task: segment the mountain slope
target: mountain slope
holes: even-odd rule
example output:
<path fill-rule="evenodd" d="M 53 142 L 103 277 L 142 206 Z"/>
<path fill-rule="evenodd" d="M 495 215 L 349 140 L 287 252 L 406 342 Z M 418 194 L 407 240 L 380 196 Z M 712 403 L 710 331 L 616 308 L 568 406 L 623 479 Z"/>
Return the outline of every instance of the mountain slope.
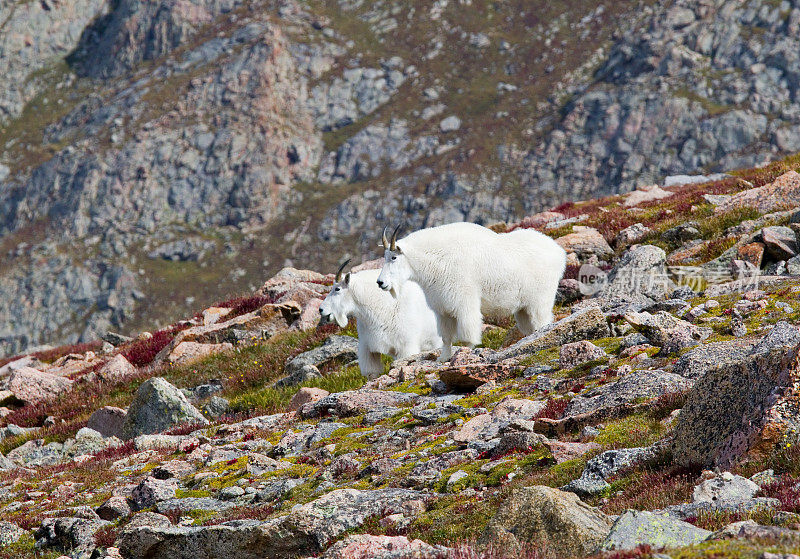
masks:
<path fill-rule="evenodd" d="M 748 166 L 800 149 L 796 72 L 798 9 L 793 3 L 753 2 L 436 2 L 372 3 L 333 1 L 256 3 L 234 0 L 85 3 L 68 0 L 57 3 L 16 3 L 3 7 L 3 64 L 25 88 L 8 88 L 0 133 L 0 352 L 9 353 L 47 341 L 90 340 L 110 328 L 131 331 L 188 311 L 196 299 L 208 304 L 232 292 L 250 290 L 286 263 L 332 267 L 345 255 L 372 256 L 378 232 L 389 222 L 416 228 L 450 221 L 503 222 L 574 199 L 623 192 L 671 174 L 706 172 Z M 43 30 L 54 21 L 64 22 L 51 35 Z M 193 278 L 190 294 L 184 288 L 187 276 Z"/>

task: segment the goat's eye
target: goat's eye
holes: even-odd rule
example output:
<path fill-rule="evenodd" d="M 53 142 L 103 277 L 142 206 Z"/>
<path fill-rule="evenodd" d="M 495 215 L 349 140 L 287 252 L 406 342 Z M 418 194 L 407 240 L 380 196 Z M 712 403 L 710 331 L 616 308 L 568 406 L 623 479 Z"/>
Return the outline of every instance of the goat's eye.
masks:
<path fill-rule="evenodd" d="M 394 261 L 397 259 L 397 256 L 392 256 L 391 260 Z"/>
<path fill-rule="evenodd" d="M 338 288 L 337 286 L 334 290 L 335 292 L 339 292 L 340 290 L 339 286 Z"/>

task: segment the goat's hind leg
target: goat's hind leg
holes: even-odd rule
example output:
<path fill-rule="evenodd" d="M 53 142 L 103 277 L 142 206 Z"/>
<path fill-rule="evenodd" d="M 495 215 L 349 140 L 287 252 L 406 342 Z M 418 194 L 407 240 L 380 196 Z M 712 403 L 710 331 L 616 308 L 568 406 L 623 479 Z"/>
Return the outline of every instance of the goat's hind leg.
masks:
<path fill-rule="evenodd" d="M 437 359 L 438 362 L 444 362 L 450 359 L 453 354 L 453 350 L 452 345 L 456 335 L 457 323 L 454 318 L 437 314 L 437 322 L 440 335 L 443 343 L 439 357 Z"/>

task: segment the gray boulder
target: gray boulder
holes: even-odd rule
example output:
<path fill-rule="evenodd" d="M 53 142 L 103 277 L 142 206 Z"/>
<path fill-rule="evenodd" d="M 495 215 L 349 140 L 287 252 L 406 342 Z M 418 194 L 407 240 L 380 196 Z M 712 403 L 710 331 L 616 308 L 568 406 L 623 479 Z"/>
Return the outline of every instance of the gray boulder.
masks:
<path fill-rule="evenodd" d="M 51 548 L 71 553 L 73 557 L 89 557 L 96 546 L 94 536 L 97 531 L 110 523 L 104 520 L 73 517 L 61 517 L 59 518 L 47 518 L 43 520 L 40 526 L 35 532 L 36 545 L 37 549 Z"/>
<path fill-rule="evenodd" d="M 791 344 L 796 334 L 792 326 L 775 328 L 746 355 L 735 361 L 722 362 L 710 369 L 695 383 L 675 424 L 672 446 L 673 454 L 679 464 L 727 468 L 753 449 L 770 453 L 773 444 L 783 441 L 796 444 L 799 425 L 795 414 L 788 411 L 795 408 L 791 390 L 787 391 L 800 377 L 794 357 L 797 351 Z"/>
<path fill-rule="evenodd" d="M 510 359 L 518 359 L 547 348 L 560 346 L 568 343 L 601 338 L 609 336 L 610 332 L 605 316 L 598 307 L 589 307 L 576 312 L 565 318 L 542 328 L 505 349 L 494 354 L 490 359 L 493 363 Z"/>
<path fill-rule="evenodd" d="M 6 521 L 0 521 L 0 546 L 7 546 L 18 541 L 23 536 L 29 532 L 13 523 Z"/>
<path fill-rule="evenodd" d="M 653 300 L 663 299 L 677 287 L 669 277 L 666 270 L 666 255 L 662 249 L 651 245 L 639 245 L 627 251 L 608 275 L 604 286 L 597 296 L 601 299 L 622 298 L 633 298 L 637 295 L 642 295 Z"/>
<path fill-rule="evenodd" d="M 659 311 L 654 314 L 646 312 L 633 312 L 625 314 L 625 320 L 649 339 L 652 344 L 661 348 L 660 355 L 666 355 L 677 352 L 686 348 L 696 346 L 709 337 L 713 331 L 707 327 L 699 327 L 673 316 L 665 311 Z"/>
<path fill-rule="evenodd" d="M 394 407 L 404 403 L 410 403 L 417 399 L 418 395 L 409 393 L 368 389 L 360 389 L 331 394 L 319 400 L 305 404 L 300 409 L 300 415 L 304 418 L 312 418 L 327 414 L 344 417 L 365 413 L 386 407 Z"/>
<path fill-rule="evenodd" d="M 670 393 L 679 392 L 690 389 L 695 384 L 692 380 L 659 369 L 635 371 L 622 377 L 615 382 L 601 385 L 573 398 L 569 403 L 565 411 L 565 416 L 577 415 L 604 409 L 611 409 L 639 399 L 650 399 Z"/>
<path fill-rule="evenodd" d="M 654 548 L 672 548 L 683 547 L 701 542 L 710 536 L 711 532 L 679 520 L 645 511 L 628 510 L 618 517 L 608 535 L 599 547 L 604 550 L 622 550 L 633 549 L 640 545 L 649 545 Z"/>
<path fill-rule="evenodd" d="M 269 521 L 244 520 L 227 522 L 219 525 L 182 527 L 165 525 L 126 527 L 117 543 L 125 557 L 148 557 L 154 559 L 209 559 L 219 557 L 235 557 L 239 559 L 260 559 L 266 556 L 275 559 L 287 559 L 319 553 L 336 537 L 363 524 L 368 518 L 400 512 L 427 498 L 425 493 L 404 489 L 385 488 L 374 490 L 341 489 L 333 491 L 311 502 L 296 508 L 289 514 Z"/>
<path fill-rule="evenodd" d="M 341 336 L 336 335 L 328 337 L 322 345 L 316 348 L 298 355 L 288 361 L 285 366 L 284 371 L 287 376 L 291 376 L 300 372 L 304 367 L 309 366 L 318 367 L 335 359 L 340 359 L 348 361 L 357 359 L 358 340 L 349 336 Z"/>
<path fill-rule="evenodd" d="M 185 395 L 177 388 L 162 378 L 156 377 L 146 381 L 139 387 L 133 402 L 128 409 L 126 418 L 122 428 L 122 438 L 126 440 L 145 434 L 150 434 L 162 432 L 178 425 L 189 423 L 204 425 L 208 424 L 208 420 L 204 418 L 200 411 L 190 404 Z"/>
<path fill-rule="evenodd" d="M 544 547 L 559 556 L 576 557 L 591 554 L 608 534 L 611 527 L 611 519 L 601 511 L 580 501 L 575 494 L 544 486 L 516 488 L 489 522 L 478 541 L 478 546 L 504 550 L 509 556 L 521 553 L 526 546 L 533 544 Z"/>
<path fill-rule="evenodd" d="M 106 406 L 93 412 L 88 421 L 87 427 L 98 432 L 104 437 L 121 437 L 122 431 L 122 427 L 126 418 L 127 412 L 121 408 L 110 406 Z"/>
<path fill-rule="evenodd" d="M 655 453 L 651 447 L 636 447 L 630 448 L 606 451 L 588 461 L 580 478 L 576 479 L 564 486 L 563 490 L 575 493 L 583 498 L 599 494 L 609 486 L 608 479 L 624 469 L 629 468 L 643 461 L 653 457 Z"/>

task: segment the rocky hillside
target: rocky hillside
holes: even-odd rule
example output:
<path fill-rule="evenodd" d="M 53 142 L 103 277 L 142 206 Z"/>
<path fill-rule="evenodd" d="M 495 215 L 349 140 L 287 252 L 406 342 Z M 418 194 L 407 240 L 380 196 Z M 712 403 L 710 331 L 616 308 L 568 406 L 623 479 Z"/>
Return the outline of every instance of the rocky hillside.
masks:
<path fill-rule="evenodd" d="M 109 332 L 99 341 L 0 359 L 0 558 L 324 558 L 328 559 L 693 558 L 708 557 L 795 558 L 800 551 L 800 450 L 797 389 L 800 368 L 800 156 L 715 180 L 650 188 L 534 214 L 495 229 L 536 228 L 554 237 L 568 251 L 567 277 L 560 283 L 555 323 L 523 338 L 509 321 L 484 325 L 482 346 L 459 349 L 449 363 L 437 363 L 433 353 L 385 364 L 384 375 L 366 380 L 354 361 L 358 346 L 355 328 L 315 327 L 319 307 L 333 276 L 286 267 L 249 295 L 224 301 L 162 328 L 139 332 L 133 338 Z"/>
<path fill-rule="evenodd" d="M 89 342 L 110 328 L 132 333 L 236 293 L 247 293 L 285 265 L 331 267 L 345 255 L 371 258 L 377 233 L 386 223 L 405 222 L 410 229 L 452 221 L 511 222 L 561 202 L 629 191 L 676 174 L 707 173 L 747 166 L 800 150 L 797 65 L 799 8 L 792 2 L 754 1 L 485 2 L 481 0 L 414 2 L 197 0 L 152 2 L 140 0 L 6 1 L 0 8 L 0 70 L 6 78 L 0 98 L 0 356 L 42 344 Z"/>

